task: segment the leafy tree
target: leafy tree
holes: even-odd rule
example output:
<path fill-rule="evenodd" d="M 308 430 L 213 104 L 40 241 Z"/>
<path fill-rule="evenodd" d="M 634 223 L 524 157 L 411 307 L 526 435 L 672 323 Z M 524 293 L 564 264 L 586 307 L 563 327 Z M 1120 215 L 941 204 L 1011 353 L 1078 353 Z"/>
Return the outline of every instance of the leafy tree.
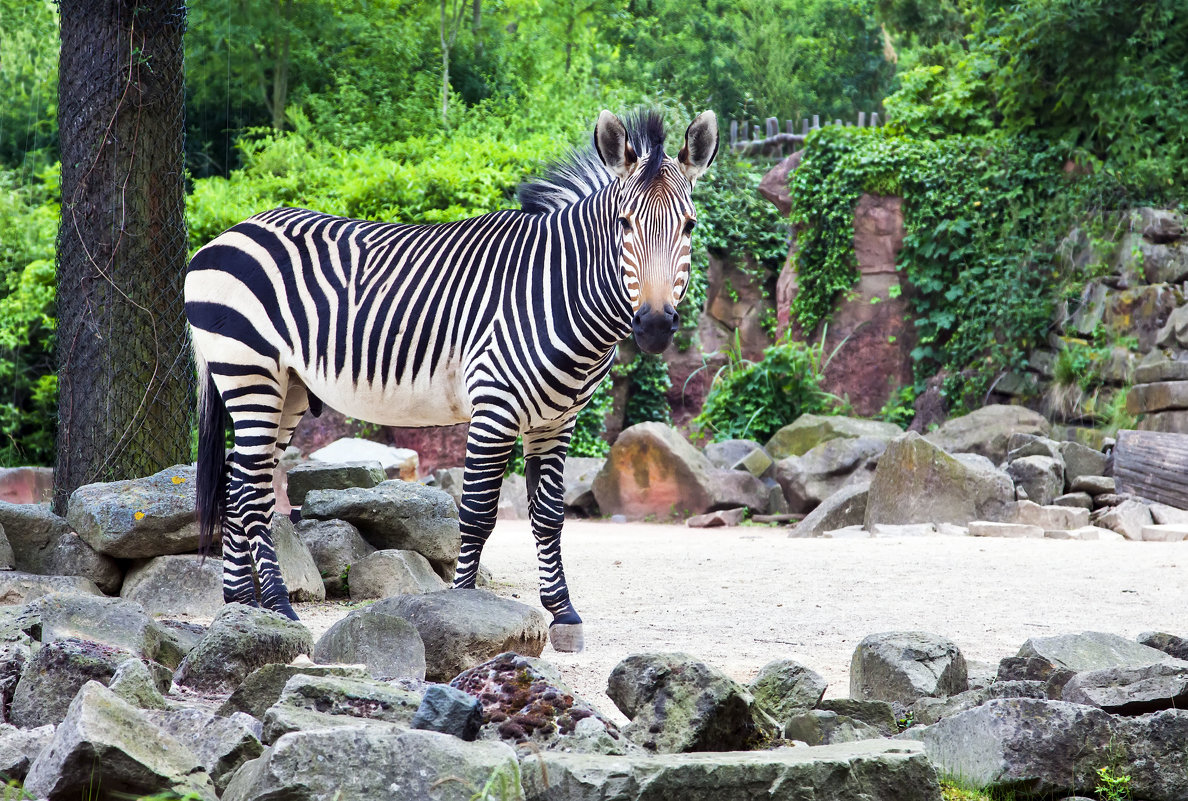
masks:
<path fill-rule="evenodd" d="M 58 17 L 54 0 L 0 0 L 0 99 L 0 165 L 20 166 L 31 156 L 41 156 L 27 166 L 26 175 L 32 175 L 57 156 L 57 39 Z"/>

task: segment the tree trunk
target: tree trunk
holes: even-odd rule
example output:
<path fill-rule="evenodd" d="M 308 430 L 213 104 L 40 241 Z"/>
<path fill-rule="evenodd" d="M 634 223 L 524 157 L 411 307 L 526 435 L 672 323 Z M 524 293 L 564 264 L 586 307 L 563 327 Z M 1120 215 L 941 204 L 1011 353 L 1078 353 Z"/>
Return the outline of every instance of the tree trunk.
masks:
<path fill-rule="evenodd" d="M 181 289 L 187 256 L 183 213 L 183 60 L 184 0 L 61 0 L 59 111 L 62 164 L 62 218 L 58 238 L 58 297 L 59 429 L 54 486 L 54 510 L 64 514 L 70 493 L 82 484 L 144 476 L 190 459 L 194 396 L 194 380 L 184 321 Z"/>
<path fill-rule="evenodd" d="M 289 20 L 290 0 L 276 0 L 276 9 L 280 25 L 275 46 L 276 58 L 273 74 L 273 86 L 271 107 L 272 115 L 272 126 L 276 131 L 284 128 L 290 60 L 290 31 Z"/>
<path fill-rule="evenodd" d="M 483 55 L 483 46 L 481 26 L 481 0 L 473 0 L 472 11 L 472 35 L 474 39 L 476 56 L 481 59 Z"/>

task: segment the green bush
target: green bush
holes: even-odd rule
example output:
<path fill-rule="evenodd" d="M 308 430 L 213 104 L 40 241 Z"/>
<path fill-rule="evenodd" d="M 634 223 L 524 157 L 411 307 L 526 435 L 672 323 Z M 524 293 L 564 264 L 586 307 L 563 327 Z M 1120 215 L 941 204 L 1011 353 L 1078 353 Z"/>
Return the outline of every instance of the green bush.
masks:
<path fill-rule="evenodd" d="M 811 345 L 794 341 L 783 341 L 766 348 L 760 361 L 752 362 L 731 354 L 729 362 L 715 376 L 701 412 L 693 421 L 694 426 L 717 441 L 736 438 L 743 438 L 764 442 L 780 428 L 806 413 L 829 414 L 841 411 L 841 401 L 821 388 L 822 374 L 825 364 L 822 344 Z"/>

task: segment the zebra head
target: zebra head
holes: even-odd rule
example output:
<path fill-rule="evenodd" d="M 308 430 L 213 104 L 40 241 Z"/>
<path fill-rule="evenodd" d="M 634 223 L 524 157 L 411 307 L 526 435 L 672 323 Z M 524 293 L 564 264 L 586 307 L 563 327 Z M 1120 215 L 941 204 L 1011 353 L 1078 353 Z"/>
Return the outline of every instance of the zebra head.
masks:
<path fill-rule="evenodd" d="M 663 130 L 658 117 L 651 117 L 641 130 L 634 126 L 630 136 L 626 127 L 612 112 L 605 110 L 599 115 L 593 140 L 599 157 L 619 185 L 616 224 L 621 228 L 620 269 L 633 314 L 632 331 L 638 347 L 646 353 L 660 353 L 667 347 L 679 325 L 677 306 L 685 294 L 690 280 L 691 235 L 697 215 L 690 196 L 694 182 L 706 171 L 716 155 L 719 140 L 715 113 L 707 110 L 696 117 L 686 130 L 684 144 L 675 159 L 664 153 Z"/>

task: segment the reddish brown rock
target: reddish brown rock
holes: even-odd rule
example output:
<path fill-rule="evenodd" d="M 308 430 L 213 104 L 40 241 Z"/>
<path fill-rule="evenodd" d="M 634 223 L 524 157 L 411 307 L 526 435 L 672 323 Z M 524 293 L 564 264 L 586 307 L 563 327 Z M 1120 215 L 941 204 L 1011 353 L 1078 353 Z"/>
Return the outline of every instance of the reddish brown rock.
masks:
<path fill-rule="evenodd" d="M 623 514 L 629 519 L 638 520 L 648 518 L 662 520 L 685 518 L 708 511 L 715 503 L 714 466 L 676 430 L 660 423 L 642 423 L 624 430 L 610 450 L 607 461 L 593 483 L 593 491 L 601 512 L 606 515 Z"/>
<path fill-rule="evenodd" d="M 18 504 L 31 504 L 50 500 L 53 486 L 53 469 L 45 467 L 15 467 L 13 468 L 0 468 L 0 501 Z"/>
<path fill-rule="evenodd" d="M 790 215 L 791 201 L 788 184 L 790 173 L 798 167 L 802 159 L 804 150 L 794 152 L 794 153 L 781 161 L 764 175 L 759 185 L 758 190 L 761 195 L 776 205 L 782 215 L 786 217 Z"/>

